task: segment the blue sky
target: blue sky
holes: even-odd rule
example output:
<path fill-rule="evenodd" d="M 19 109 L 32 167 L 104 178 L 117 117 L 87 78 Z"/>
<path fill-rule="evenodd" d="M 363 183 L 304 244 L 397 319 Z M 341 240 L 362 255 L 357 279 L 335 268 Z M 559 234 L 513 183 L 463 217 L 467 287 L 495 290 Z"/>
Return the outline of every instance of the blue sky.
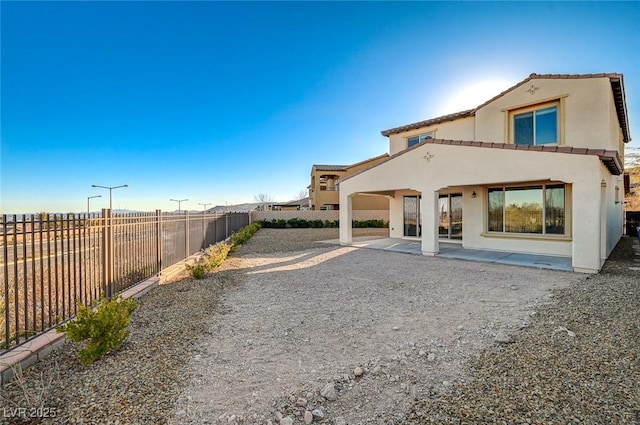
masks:
<path fill-rule="evenodd" d="M 267 193 L 278 201 L 288 201 L 308 185 L 312 163 L 352 163 L 387 152 L 388 145 L 380 130 L 475 106 L 532 73 L 624 73 L 633 147 L 640 139 L 640 2 L 498 3 L 274 2 L 1 2 L 1 24 L 1 176 L 0 209 L 3 213 L 85 211 L 87 196 L 102 194 L 92 201 L 92 210 L 108 206 L 108 192 L 90 185 L 130 185 L 114 191 L 114 208 L 175 210 L 178 205 L 168 200 L 190 198 L 181 208 L 200 209 L 198 203 L 227 204 L 251 202 L 256 194 Z"/>

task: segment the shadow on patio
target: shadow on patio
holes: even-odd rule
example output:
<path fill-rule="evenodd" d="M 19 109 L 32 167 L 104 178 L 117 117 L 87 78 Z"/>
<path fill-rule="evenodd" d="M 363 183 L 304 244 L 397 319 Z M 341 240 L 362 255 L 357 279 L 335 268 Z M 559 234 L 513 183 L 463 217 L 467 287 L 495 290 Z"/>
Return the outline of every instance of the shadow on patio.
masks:
<path fill-rule="evenodd" d="M 497 251 L 483 250 L 462 248 L 462 244 L 440 241 L 440 251 L 437 257 L 472 261 L 503 264 L 563 271 L 573 271 L 571 258 Z M 350 247 L 378 249 L 417 255 L 421 255 L 421 243 L 418 239 L 412 240 L 399 238 L 355 237 Z M 339 244 L 338 238 L 321 242 L 331 244 Z"/>

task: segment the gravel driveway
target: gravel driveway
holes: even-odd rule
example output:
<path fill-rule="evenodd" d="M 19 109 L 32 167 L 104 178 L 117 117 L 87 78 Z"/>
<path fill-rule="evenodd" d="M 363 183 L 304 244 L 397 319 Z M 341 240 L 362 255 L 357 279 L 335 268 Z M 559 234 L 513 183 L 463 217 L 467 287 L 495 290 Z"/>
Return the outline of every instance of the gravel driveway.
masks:
<path fill-rule="evenodd" d="M 471 379 L 462 363 L 488 346 L 497 344 L 494 340 L 498 333 L 509 334 L 529 324 L 539 307 L 553 302 L 550 291 L 582 282 L 587 276 L 577 274 L 418 256 L 392 252 L 336 246 L 314 248 L 291 252 L 282 242 L 299 238 L 301 230 L 262 229 L 243 249 L 233 264 L 239 284 L 223 296 L 224 312 L 211 325 L 210 335 L 200 340 L 189 365 L 194 376 L 177 404 L 173 423 L 275 423 L 283 416 L 301 424 L 312 418 L 310 411 L 316 410 L 315 420 L 323 419 L 328 423 L 403 423 L 415 401 L 448 392 L 451 388 Z M 320 395 L 327 384 L 338 392 L 336 401 Z"/>

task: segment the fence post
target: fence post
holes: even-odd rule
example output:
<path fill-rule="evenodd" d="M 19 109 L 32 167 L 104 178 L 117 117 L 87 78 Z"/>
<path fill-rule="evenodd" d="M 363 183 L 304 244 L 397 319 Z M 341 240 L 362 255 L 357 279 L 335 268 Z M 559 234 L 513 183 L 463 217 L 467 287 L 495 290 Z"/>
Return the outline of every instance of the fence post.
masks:
<path fill-rule="evenodd" d="M 225 214 L 225 238 L 226 240 L 229 236 L 229 225 L 228 221 L 229 213 Z"/>
<path fill-rule="evenodd" d="M 206 212 L 204 211 L 203 210 L 202 221 L 202 239 L 201 248 L 203 249 L 207 247 L 206 234 L 206 223 L 205 216 Z"/>
<path fill-rule="evenodd" d="M 189 214 L 188 210 L 185 210 L 185 259 L 189 257 L 190 253 L 190 249 L 189 244 L 190 240 L 189 235 L 190 231 L 189 220 Z"/>
<path fill-rule="evenodd" d="M 156 219 L 156 273 L 159 273 L 162 269 L 162 255 L 163 249 L 162 226 L 162 214 L 160 209 L 155 209 Z"/>
<path fill-rule="evenodd" d="M 103 293 L 109 300 L 112 296 L 113 264 L 113 230 L 111 220 L 112 214 L 110 209 L 102 209 L 103 224 L 102 253 L 103 279 Z"/>

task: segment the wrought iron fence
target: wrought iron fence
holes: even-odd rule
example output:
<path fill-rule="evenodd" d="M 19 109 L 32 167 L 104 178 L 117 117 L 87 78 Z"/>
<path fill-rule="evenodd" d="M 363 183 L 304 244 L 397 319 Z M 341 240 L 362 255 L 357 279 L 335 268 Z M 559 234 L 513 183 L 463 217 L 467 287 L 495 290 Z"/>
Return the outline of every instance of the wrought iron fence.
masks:
<path fill-rule="evenodd" d="M 245 213 L 228 213 L 174 214 L 157 211 L 152 213 L 113 214 L 106 208 L 101 214 L 71 214 L 1 215 L 0 233 L 0 353 L 15 347 L 75 315 L 81 303 L 88 305 L 99 299 L 103 294 L 109 298 L 212 244 L 226 239 L 235 231 L 249 223 L 249 215 Z"/>

